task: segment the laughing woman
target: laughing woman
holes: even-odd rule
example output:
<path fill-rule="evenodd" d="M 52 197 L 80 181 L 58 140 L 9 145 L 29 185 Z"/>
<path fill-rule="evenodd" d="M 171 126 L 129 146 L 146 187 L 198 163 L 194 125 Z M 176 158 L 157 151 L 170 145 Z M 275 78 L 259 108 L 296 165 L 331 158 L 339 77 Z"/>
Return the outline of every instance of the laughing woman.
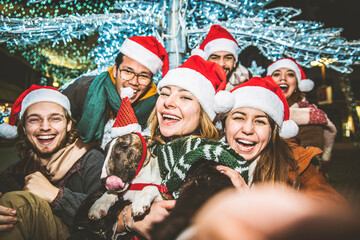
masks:
<path fill-rule="evenodd" d="M 343 203 L 347 206 L 346 200 L 328 184 L 322 174 L 318 172 L 313 163 L 322 152 L 319 148 L 313 147 L 304 148 L 292 142 L 287 141 L 283 138 L 293 137 L 297 134 L 298 128 L 294 121 L 289 120 L 289 108 L 285 97 L 281 89 L 273 80 L 270 76 L 263 78 L 255 77 L 229 92 L 220 92 L 215 98 L 215 103 L 222 104 L 223 111 L 218 111 L 223 122 L 226 142 L 249 163 L 249 186 L 257 183 L 266 182 L 278 182 L 287 184 L 321 201 L 333 201 L 337 203 Z M 226 105 L 224 99 L 228 99 Z"/>
<path fill-rule="evenodd" d="M 309 78 L 307 80 L 303 70 L 295 60 L 291 58 L 284 58 L 276 61 L 268 67 L 267 72 L 281 88 L 285 96 L 290 108 L 290 119 L 295 121 L 298 126 L 299 124 L 299 133 L 296 137 L 296 139 L 300 145 L 304 147 L 310 146 L 322 148 L 323 152 L 320 159 L 320 170 L 326 177 L 332 149 L 337 131 L 335 125 L 330 121 L 325 112 L 320 109 L 315 105 L 308 102 L 305 96 L 305 93 L 311 91 L 315 85 Z"/>
<path fill-rule="evenodd" d="M 200 56 L 192 56 L 180 67 L 170 70 L 167 74 L 158 84 L 159 97 L 154 110 L 149 119 L 151 130 L 151 137 L 156 146 L 151 151 L 157 156 L 163 184 L 176 200 L 180 185 L 191 165 L 199 159 L 203 158 L 216 161 L 228 167 L 229 171 L 223 173 L 229 176 L 235 172 L 245 180 L 241 184 L 246 185 L 248 168 L 245 160 L 232 149 L 229 145 L 219 141 L 219 134 L 213 123 L 216 114 L 213 109 L 213 101 L 216 91 L 225 89 L 226 77 L 224 70 L 216 63 L 205 61 Z M 161 201 L 153 203 L 148 214 L 140 221 L 131 218 L 131 206 L 127 208 L 119 215 L 117 223 L 117 232 L 124 233 L 130 229 L 136 233 L 148 238 L 148 232 L 152 223 L 160 221 L 168 214 L 168 209 L 174 208 L 174 201 Z"/>

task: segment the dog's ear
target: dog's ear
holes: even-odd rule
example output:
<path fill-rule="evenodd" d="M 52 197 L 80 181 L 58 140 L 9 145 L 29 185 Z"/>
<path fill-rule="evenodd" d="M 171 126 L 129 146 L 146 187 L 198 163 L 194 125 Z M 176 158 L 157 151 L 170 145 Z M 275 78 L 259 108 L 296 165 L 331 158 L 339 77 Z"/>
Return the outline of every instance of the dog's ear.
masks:
<path fill-rule="evenodd" d="M 110 141 L 106 144 L 105 149 L 106 154 L 107 153 L 109 149 L 110 143 L 113 141 Z"/>

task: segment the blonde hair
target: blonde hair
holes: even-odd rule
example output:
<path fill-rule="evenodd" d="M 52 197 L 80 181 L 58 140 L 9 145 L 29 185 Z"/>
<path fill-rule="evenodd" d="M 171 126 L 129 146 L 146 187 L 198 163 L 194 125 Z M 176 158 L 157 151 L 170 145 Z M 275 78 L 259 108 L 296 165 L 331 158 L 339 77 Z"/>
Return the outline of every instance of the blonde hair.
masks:
<path fill-rule="evenodd" d="M 203 138 L 211 140 L 218 140 L 220 139 L 220 135 L 217 129 L 212 122 L 207 114 L 200 105 L 200 121 L 197 130 L 192 133 L 191 135 L 195 138 Z M 147 125 L 151 127 L 151 139 L 153 143 L 167 144 L 165 143 L 172 140 L 175 138 L 180 138 L 184 136 L 176 136 L 169 138 L 162 136 L 160 130 L 156 113 L 156 106 L 151 113 L 149 117 Z"/>

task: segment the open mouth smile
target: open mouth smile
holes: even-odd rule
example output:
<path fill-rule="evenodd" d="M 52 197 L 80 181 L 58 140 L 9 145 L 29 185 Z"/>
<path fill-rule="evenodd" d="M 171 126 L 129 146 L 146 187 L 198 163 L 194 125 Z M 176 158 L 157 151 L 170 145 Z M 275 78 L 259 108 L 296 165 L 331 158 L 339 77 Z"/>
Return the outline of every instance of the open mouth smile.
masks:
<path fill-rule="evenodd" d="M 239 150 L 243 152 L 248 152 L 252 151 L 255 146 L 258 143 L 242 139 L 237 139 L 236 142 Z"/>
<path fill-rule="evenodd" d="M 52 135 L 40 135 L 36 136 L 37 139 L 39 143 L 46 145 L 50 144 L 55 138 L 57 136 L 54 134 L 50 134 Z"/>
<path fill-rule="evenodd" d="M 167 114 L 162 114 L 162 118 L 164 123 L 173 124 L 178 122 L 182 120 L 181 118 L 175 115 Z"/>

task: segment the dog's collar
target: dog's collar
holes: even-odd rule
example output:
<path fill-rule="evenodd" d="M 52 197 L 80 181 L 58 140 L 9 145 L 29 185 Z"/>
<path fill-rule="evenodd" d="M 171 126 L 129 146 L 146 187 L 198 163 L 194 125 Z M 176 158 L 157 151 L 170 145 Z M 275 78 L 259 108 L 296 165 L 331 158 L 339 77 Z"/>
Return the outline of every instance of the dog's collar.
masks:
<path fill-rule="evenodd" d="M 133 183 L 129 188 L 129 190 L 134 190 L 139 191 L 146 187 L 147 186 L 153 186 L 157 187 L 160 193 L 164 193 L 167 194 L 172 200 L 172 196 L 168 193 L 168 188 L 167 190 L 166 186 L 156 184 L 148 183 Z"/>
<path fill-rule="evenodd" d="M 142 167 L 143 164 L 146 156 L 147 152 L 146 142 L 144 138 L 140 133 L 136 132 L 135 132 L 140 138 L 142 142 L 143 148 L 143 150 L 142 157 L 136 172 L 136 174 L 137 176 L 139 172 Z"/>

